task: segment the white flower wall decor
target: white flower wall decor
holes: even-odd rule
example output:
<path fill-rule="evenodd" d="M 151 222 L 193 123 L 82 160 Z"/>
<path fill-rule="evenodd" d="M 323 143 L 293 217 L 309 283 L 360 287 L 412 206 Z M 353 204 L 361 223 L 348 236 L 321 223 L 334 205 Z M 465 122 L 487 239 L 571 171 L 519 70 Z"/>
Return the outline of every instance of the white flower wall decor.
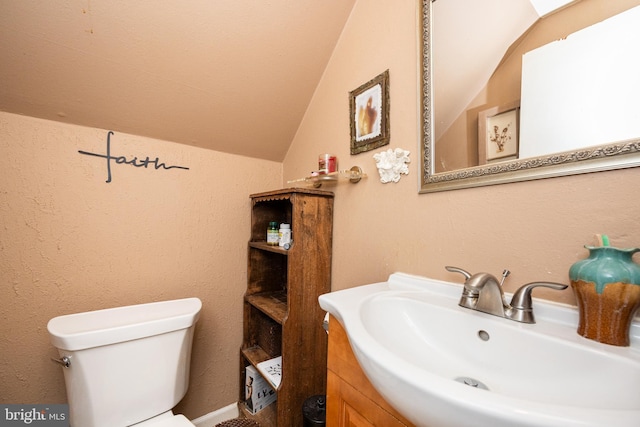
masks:
<path fill-rule="evenodd" d="M 407 175 L 409 172 L 407 164 L 410 162 L 409 156 L 410 152 L 397 147 L 395 150 L 389 149 L 383 152 L 377 153 L 373 155 L 380 177 L 381 183 L 397 182 L 401 179 L 401 174 Z"/>

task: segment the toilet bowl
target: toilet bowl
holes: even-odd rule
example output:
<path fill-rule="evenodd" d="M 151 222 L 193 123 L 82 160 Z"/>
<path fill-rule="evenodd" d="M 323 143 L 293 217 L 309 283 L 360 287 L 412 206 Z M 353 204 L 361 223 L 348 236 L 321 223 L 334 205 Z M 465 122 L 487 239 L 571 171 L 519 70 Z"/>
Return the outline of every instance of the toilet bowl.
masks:
<path fill-rule="evenodd" d="M 185 416 L 173 414 L 172 409 L 184 396 L 188 388 L 193 333 L 202 305 L 198 297 L 128 306 L 60 316 L 49 320 L 47 327 L 52 343 L 58 350 L 64 375 L 70 414 L 70 426 L 78 427 L 194 427 Z"/>

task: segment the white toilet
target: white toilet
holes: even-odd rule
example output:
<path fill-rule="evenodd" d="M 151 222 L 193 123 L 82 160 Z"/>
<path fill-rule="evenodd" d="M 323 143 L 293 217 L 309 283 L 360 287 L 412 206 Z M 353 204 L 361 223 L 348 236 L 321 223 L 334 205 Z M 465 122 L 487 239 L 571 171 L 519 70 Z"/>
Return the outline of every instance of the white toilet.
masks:
<path fill-rule="evenodd" d="M 203 303 L 197 298 L 176 300 L 129 306 L 61 316 L 51 319 L 47 326 L 52 343 L 58 350 L 61 357 L 58 362 L 69 367 L 63 367 L 70 412 L 70 423 L 72 427 L 122 427 L 135 425 L 141 427 L 193 427 L 192 423 L 183 415 L 174 415 L 171 410 L 184 396 L 188 388 L 193 330 Z"/>

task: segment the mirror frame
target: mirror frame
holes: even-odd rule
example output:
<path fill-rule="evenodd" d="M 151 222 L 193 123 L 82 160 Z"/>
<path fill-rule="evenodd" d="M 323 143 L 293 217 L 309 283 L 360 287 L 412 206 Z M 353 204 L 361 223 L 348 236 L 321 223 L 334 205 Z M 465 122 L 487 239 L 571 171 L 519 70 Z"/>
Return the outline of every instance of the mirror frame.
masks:
<path fill-rule="evenodd" d="M 434 150 L 432 138 L 433 132 L 431 85 L 431 0 L 419 0 L 418 24 L 420 32 L 419 39 L 419 59 L 420 110 L 420 128 L 421 156 L 420 193 L 427 193 L 531 180 L 634 167 L 640 166 L 640 138 L 587 148 L 582 150 L 557 153 L 550 155 L 495 163 L 487 165 L 476 166 L 449 172 L 433 173 L 433 154 Z"/>

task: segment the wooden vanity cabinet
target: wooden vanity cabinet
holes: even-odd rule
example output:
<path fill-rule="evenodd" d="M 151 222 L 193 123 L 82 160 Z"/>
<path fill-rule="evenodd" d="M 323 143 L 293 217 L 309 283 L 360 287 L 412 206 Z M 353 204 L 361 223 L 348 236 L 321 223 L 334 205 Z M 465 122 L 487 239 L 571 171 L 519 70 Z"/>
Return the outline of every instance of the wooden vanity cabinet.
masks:
<path fill-rule="evenodd" d="M 376 390 L 366 377 L 352 351 L 346 332 L 337 319 L 331 317 L 329 323 L 329 335 L 327 373 L 327 404 L 326 427 L 364 427 L 368 426 L 387 427 L 414 426 L 390 406 Z"/>
<path fill-rule="evenodd" d="M 318 305 L 318 296 L 331 291 L 332 222 L 334 193 L 315 189 L 292 188 L 251 195 L 251 234 L 248 246 L 248 281 L 244 301 L 244 318 L 243 341 L 240 353 L 240 391 L 239 408 L 243 416 L 256 420 L 264 427 L 298 427 L 303 425 L 302 407 L 305 400 L 312 396 L 326 394 L 327 335 L 322 326 L 325 313 Z M 246 367 L 282 355 L 282 379 L 277 391 L 277 401 L 255 414 L 250 414 L 245 405 L 245 383 Z M 270 221 L 291 224 L 292 242 L 290 249 L 266 245 L 266 231 Z"/>

